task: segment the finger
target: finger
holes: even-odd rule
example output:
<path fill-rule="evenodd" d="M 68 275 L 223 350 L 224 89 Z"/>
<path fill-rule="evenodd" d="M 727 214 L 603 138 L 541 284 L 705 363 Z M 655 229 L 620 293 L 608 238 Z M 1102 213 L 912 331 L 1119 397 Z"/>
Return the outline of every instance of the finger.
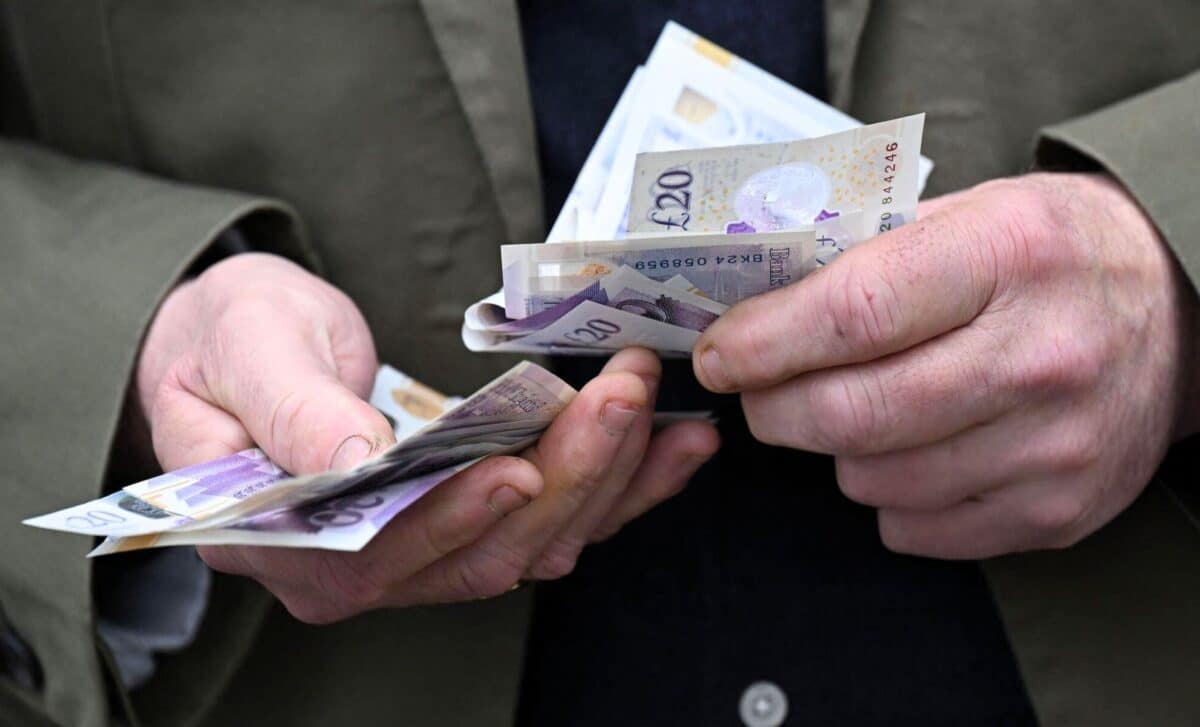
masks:
<path fill-rule="evenodd" d="M 198 549 L 205 561 L 215 569 L 260 580 L 274 592 L 294 616 L 308 623 L 324 623 L 335 621 L 372 608 L 409 605 L 416 596 L 405 582 L 414 574 L 480 538 L 501 519 L 529 504 L 543 489 L 541 474 L 529 461 L 515 457 L 491 457 L 471 467 L 439 485 L 388 523 L 362 551 L 354 552 L 236 546 L 209 546 Z M 444 594 L 435 594 L 432 600 L 448 600 Z"/>
<path fill-rule="evenodd" d="M 293 475 L 335 469 L 346 469 L 376 454 L 394 442 L 394 433 L 386 419 L 339 380 L 337 363 L 331 350 L 286 320 L 269 328 L 256 323 L 267 315 L 253 308 L 236 313 L 254 320 L 231 322 L 229 329 L 241 332 L 234 341 L 212 344 L 195 369 L 197 375 L 184 382 L 196 396 L 211 402 L 234 415 L 271 459 Z M 356 353 L 373 359 L 373 351 L 368 348 Z"/>
<path fill-rule="evenodd" d="M 1069 479 L 1037 479 L 1008 485 L 995 490 L 976 500 L 971 500 L 937 511 L 883 509 L 878 512 L 879 533 L 884 545 L 894 552 L 947 559 L 976 559 L 1029 550 L 1068 547 L 1090 531 L 1091 503 Z"/>
<path fill-rule="evenodd" d="M 646 385 L 647 397 L 645 406 L 619 448 L 603 482 L 572 517 L 569 523 L 552 539 L 527 572 L 526 577 L 533 579 L 550 579 L 560 577 L 571 570 L 578 556 L 588 541 L 593 530 L 623 496 L 646 451 L 652 427 L 652 414 L 662 369 L 658 357 L 649 350 L 641 348 L 627 348 L 614 355 L 604 367 L 601 374 L 624 371 L 638 375 Z"/>
<path fill-rule="evenodd" d="M 871 507 L 910 510 L 939 510 L 993 490 L 1003 483 L 1049 476 L 1069 478 L 1092 466 L 1100 455 L 1095 439 L 1075 436 L 1071 422 L 1062 420 L 1060 410 L 1054 409 L 1055 422 L 1027 416 L 1005 417 L 997 421 L 971 428 L 944 440 L 922 447 L 857 457 L 838 457 L 836 464 L 839 487 L 849 499 Z M 1034 437 L 1030 432 L 1047 432 Z"/>
<path fill-rule="evenodd" d="M 241 423 L 227 412 L 175 386 L 163 386 L 154 406 L 158 410 L 152 418 L 151 437 L 156 458 L 164 471 L 170 471 L 220 458 L 253 447 L 253 442 Z"/>
<path fill-rule="evenodd" d="M 412 581 L 415 598 L 435 601 L 451 592 L 461 599 L 493 597 L 511 589 L 533 564 L 535 560 L 594 493 L 604 485 L 627 435 L 646 406 L 648 393 L 644 382 L 634 373 L 623 371 L 602 374 L 587 384 L 525 456 L 539 466 L 545 485 L 540 497 L 503 520 L 478 541 L 416 575 Z"/>
<path fill-rule="evenodd" d="M 379 571 L 389 573 L 391 580 L 398 581 L 400 575 L 410 575 L 474 542 L 500 521 L 527 506 L 544 490 L 543 476 L 533 464 L 519 457 L 496 456 L 487 458 L 437 486 L 427 495 L 399 515 L 360 553 L 359 565 L 376 563 Z"/>
<path fill-rule="evenodd" d="M 954 213 L 935 214 L 848 250 L 837 261 L 793 285 L 743 301 L 726 312 L 703 333 L 696 346 L 692 364 L 703 386 L 719 393 L 764 388 L 812 370 L 871 360 L 902 350 L 971 321 L 991 299 L 996 285 L 996 266 L 987 237 L 977 231 L 989 229 L 957 206 Z"/>
<path fill-rule="evenodd" d="M 742 393 L 742 403 L 752 434 L 765 443 L 837 455 L 864 455 L 915 447 L 941 440 L 977 424 L 990 421 L 1016 406 L 1028 392 L 1006 368 L 1005 345 L 989 332 L 973 327 L 961 328 L 910 349 L 875 361 L 808 372 L 769 388 Z"/>
<path fill-rule="evenodd" d="M 720 438 L 714 426 L 704 422 L 681 422 L 667 428 L 652 439 L 643 462 L 623 495 L 590 534 L 589 541 L 594 542 L 610 538 L 627 523 L 683 490 L 687 483 L 700 467 L 711 458 L 720 446 Z"/>

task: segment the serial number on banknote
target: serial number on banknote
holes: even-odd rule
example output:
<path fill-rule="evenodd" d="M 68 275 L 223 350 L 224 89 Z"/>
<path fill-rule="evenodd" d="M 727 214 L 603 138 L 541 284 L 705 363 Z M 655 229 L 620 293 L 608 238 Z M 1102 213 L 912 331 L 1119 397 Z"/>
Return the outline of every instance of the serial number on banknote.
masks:
<path fill-rule="evenodd" d="M 695 258 L 677 258 L 654 260 L 655 259 L 637 261 L 631 266 L 637 270 L 658 270 L 697 267 L 708 267 L 710 258 L 704 257 Z M 761 252 L 734 255 L 717 255 L 712 259 L 716 265 L 733 265 L 755 263 L 762 263 L 765 259 Z"/>
<path fill-rule="evenodd" d="M 894 176 L 897 170 L 897 163 L 899 143 L 894 142 L 886 144 L 885 148 L 883 172 L 886 176 L 882 177 L 882 182 L 887 185 L 881 189 L 883 196 L 880 203 L 884 208 L 894 205 L 893 195 L 893 188 Z M 883 209 L 880 214 L 880 223 L 877 232 L 882 233 L 892 230 L 892 212 L 888 209 Z"/>

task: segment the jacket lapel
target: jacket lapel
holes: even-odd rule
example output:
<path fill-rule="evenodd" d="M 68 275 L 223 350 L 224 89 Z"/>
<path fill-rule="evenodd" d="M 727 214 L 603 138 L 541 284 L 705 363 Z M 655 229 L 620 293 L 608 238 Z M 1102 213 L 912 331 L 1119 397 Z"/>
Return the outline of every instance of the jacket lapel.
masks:
<path fill-rule="evenodd" d="M 848 108 L 852 98 L 853 87 L 852 78 L 860 41 L 870 7 L 870 0 L 827 0 L 825 7 L 828 81 L 829 85 L 829 97 L 834 106 L 844 110 Z"/>
<path fill-rule="evenodd" d="M 540 242 L 543 226 L 540 180 L 537 166 L 535 140 L 518 17 L 514 2 L 479 3 L 468 0 L 422 0 L 423 8 L 437 46 L 456 90 L 460 104 L 468 119 L 506 225 L 507 239 L 498 242 Z"/>

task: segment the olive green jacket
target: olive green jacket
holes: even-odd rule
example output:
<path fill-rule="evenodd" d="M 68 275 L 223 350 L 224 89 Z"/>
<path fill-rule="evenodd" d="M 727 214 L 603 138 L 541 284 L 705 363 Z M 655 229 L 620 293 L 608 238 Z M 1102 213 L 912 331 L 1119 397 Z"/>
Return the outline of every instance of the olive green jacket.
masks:
<path fill-rule="evenodd" d="M 161 660 L 155 679 L 131 696 L 115 686 L 109 657 L 96 635 L 88 541 L 18 526 L 20 519 L 91 498 L 140 472 L 115 441 L 138 343 L 161 297 L 223 228 L 237 222 L 256 247 L 287 255 L 321 272 L 357 300 L 377 337 L 380 357 L 447 391 L 467 391 L 510 362 L 466 353 L 457 338 L 463 308 L 496 287 L 499 243 L 541 239 L 540 189 L 517 17 L 512 2 L 493 0 L 0 0 L 0 496 L 0 620 L 27 641 L 45 677 L 35 690 L 0 676 L 0 723 L 26 725 L 328 724 L 501 725 L 510 722 L 520 673 L 529 595 L 521 593 L 486 603 L 372 614 L 330 628 L 300 626 L 249 582 L 219 577 L 196 643 Z M 1104 168 L 1123 182 L 1151 216 L 1193 280 L 1200 279 L 1200 73 L 1200 5 L 1193 0 L 1094 0 L 1088 3 L 1024 0 L 990 2 L 828 0 L 830 86 L 835 104 L 867 121 L 927 111 L 924 151 L 938 163 L 928 191 L 937 193 L 1042 166 Z M 999 559 L 985 566 L 1036 711 L 1046 724 L 1190 724 L 1200 718 L 1200 534 L 1185 504 L 1192 482 L 1156 483 L 1119 520 L 1070 550 Z"/>

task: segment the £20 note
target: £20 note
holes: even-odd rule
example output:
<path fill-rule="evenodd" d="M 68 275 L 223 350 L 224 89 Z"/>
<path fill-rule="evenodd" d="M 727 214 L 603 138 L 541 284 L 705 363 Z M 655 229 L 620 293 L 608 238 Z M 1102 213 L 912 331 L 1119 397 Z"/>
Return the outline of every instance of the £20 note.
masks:
<path fill-rule="evenodd" d="M 918 164 L 924 117 L 923 113 L 814 138 L 778 143 L 638 154 L 630 200 L 629 229 L 631 233 L 671 234 L 713 232 L 732 234 L 787 230 L 836 228 L 849 245 L 914 220 L 919 193 Z"/>

